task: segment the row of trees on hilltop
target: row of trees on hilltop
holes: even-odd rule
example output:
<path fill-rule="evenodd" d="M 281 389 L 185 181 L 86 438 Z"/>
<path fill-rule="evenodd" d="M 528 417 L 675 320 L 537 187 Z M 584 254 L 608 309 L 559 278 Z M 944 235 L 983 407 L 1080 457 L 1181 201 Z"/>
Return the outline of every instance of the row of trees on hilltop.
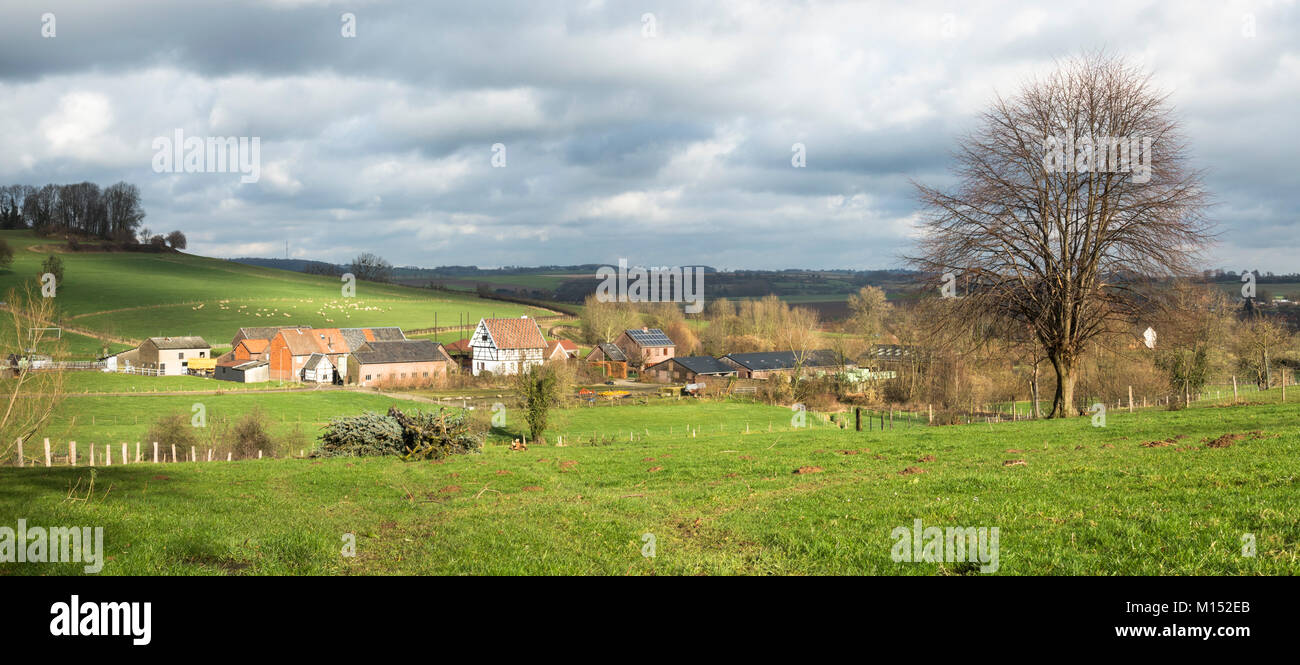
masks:
<path fill-rule="evenodd" d="M 136 185 L 120 182 L 103 188 L 91 182 L 60 185 L 48 184 L 38 188 L 30 185 L 0 186 L 0 229 L 31 229 L 39 234 L 69 233 L 119 242 L 135 242 L 141 222 L 146 215 L 141 203 L 140 191 Z"/>

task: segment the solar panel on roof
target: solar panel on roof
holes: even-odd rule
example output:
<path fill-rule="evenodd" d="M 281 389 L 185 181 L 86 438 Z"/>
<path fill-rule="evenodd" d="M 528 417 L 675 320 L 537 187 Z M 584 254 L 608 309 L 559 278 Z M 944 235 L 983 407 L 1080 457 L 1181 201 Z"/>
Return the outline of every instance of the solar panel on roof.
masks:
<path fill-rule="evenodd" d="M 660 330 L 658 329 L 642 330 L 636 329 L 625 331 L 633 341 L 642 346 L 671 346 L 675 344 Z"/>

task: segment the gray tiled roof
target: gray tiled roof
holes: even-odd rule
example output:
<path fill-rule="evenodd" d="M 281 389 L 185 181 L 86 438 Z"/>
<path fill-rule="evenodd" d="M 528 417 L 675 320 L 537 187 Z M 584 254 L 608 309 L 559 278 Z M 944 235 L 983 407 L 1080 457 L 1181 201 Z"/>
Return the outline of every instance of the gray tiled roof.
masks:
<path fill-rule="evenodd" d="M 170 350 L 175 349 L 189 349 L 193 348 L 208 349 L 212 347 L 202 337 L 196 336 L 180 336 L 178 337 L 152 337 L 148 340 L 153 343 L 157 348 Z"/>
<path fill-rule="evenodd" d="M 353 352 L 352 356 L 361 364 L 399 363 L 412 362 L 445 361 L 446 358 L 440 344 L 429 340 L 384 341 L 368 342 Z"/>

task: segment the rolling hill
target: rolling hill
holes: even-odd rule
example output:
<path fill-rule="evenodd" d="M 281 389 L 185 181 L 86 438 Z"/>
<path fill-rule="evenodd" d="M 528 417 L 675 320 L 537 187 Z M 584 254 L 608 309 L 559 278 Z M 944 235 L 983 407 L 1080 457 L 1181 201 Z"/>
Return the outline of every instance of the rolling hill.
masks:
<path fill-rule="evenodd" d="M 343 298 L 339 279 L 242 264 L 183 253 L 84 252 L 71 250 L 54 239 L 39 238 L 27 231 L 0 231 L 0 236 L 14 249 L 14 261 L 7 271 L 0 272 L 0 292 L 7 292 L 27 281 L 34 284 L 44 259 L 54 253 L 64 261 L 64 278 L 55 296 L 70 353 L 87 357 L 100 353 L 104 345 L 116 350 L 154 335 L 201 335 L 215 347 L 227 346 L 239 328 L 245 326 L 302 325 L 325 327 L 399 326 L 406 330 L 458 325 L 461 316 L 472 322 L 486 316 L 545 316 L 552 312 L 535 307 L 404 286 L 363 282 L 357 283 L 355 297 Z"/>

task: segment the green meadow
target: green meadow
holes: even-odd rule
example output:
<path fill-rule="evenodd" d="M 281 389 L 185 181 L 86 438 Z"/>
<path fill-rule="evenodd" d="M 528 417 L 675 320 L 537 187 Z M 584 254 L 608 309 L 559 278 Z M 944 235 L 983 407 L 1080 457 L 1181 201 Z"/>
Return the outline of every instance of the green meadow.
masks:
<path fill-rule="evenodd" d="M 1300 573 L 1300 523 L 1294 519 L 1300 463 L 1300 407 L 1290 403 L 1111 413 L 1104 428 L 1086 418 L 855 432 L 809 414 L 810 427 L 792 427 L 789 409 L 736 402 L 675 402 L 564 409 L 555 414 L 553 434 L 568 433 L 568 443 L 511 451 L 504 443 L 518 426 L 512 415 L 482 453 L 431 463 L 382 458 L 121 465 L 96 468 L 0 468 L 0 524 L 104 526 L 106 564 L 101 574 L 227 575 L 232 574 L 836 574 L 935 575 L 981 574 L 968 564 L 894 562 L 895 527 L 999 527 L 1000 575 L 1275 575 Z M 238 394 L 207 397 L 209 413 L 236 412 L 258 403 L 283 422 L 385 407 L 393 401 L 378 395 L 339 392 L 311 396 L 321 413 L 301 413 L 300 393 Z M 81 398 L 84 413 L 120 418 L 148 400 L 153 411 L 190 408 L 192 398 L 182 397 Z M 77 574 L 81 567 L 69 564 L 0 564 L 0 574 Z M 129 440 L 134 424 L 105 425 L 104 438 Z M 580 432 L 619 432 L 621 436 L 588 438 Z M 347 543 L 355 541 L 355 556 L 343 556 Z M 655 556 L 642 556 L 652 538 Z"/>
<path fill-rule="evenodd" d="M 240 327 L 284 325 L 335 327 L 396 326 L 415 329 L 453 325 L 465 314 L 473 322 L 488 316 L 539 316 L 551 313 L 534 307 L 397 285 L 357 282 L 355 297 L 343 298 L 340 279 L 252 266 L 180 253 L 71 252 L 24 231 L 2 231 L 0 235 L 14 250 L 14 262 L 8 271 L 0 272 L 0 291 L 7 291 L 26 282 L 35 284 L 43 262 L 52 252 L 63 259 L 65 276 L 55 295 L 62 325 L 111 338 L 134 340 L 163 335 L 199 335 L 215 346 L 226 346 Z M 103 342 L 95 342 L 93 356 Z"/>

